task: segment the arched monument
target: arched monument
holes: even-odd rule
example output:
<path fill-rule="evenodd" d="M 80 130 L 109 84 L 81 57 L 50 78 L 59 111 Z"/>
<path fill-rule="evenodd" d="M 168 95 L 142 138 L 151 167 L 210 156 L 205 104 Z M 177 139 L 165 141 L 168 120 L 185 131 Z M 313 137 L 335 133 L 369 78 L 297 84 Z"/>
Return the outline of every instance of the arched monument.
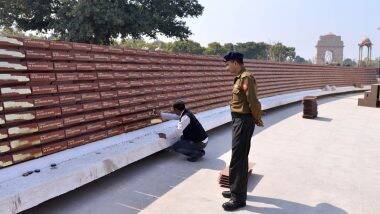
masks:
<path fill-rule="evenodd" d="M 363 41 L 358 44 L 359 46 L 359 66 L 362 65 L 363 65 L 363 48 L 366 47 L 367 47 L 367 58 L 365 58 L 365 59 L 368 64 L 371 60 L 372 52 L 372 48 L 373 44 L 370 40 L 369 38 L 365 38 Z"/>
<path fill-rule="evenodd" d="M 342 39 L 341 41 L 341 36 L 338 36 L 331 33 L 329 33 L 329 34 L 321 36 L 320 37 L 318 42 L 316 46 L 317 49 L 316 64 L 322 64 L 320 65 L 329 64 L 342 64 L 343 60 L 343 51 L 344 45 Z"/>

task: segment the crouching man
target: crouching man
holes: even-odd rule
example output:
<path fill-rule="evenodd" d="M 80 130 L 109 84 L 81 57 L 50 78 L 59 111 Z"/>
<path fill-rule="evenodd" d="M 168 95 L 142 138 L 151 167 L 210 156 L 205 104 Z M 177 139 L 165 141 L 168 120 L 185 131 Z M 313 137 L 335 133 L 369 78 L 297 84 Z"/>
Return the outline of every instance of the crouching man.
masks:
<path fill-rule="evenodd" d="M 173 105 L 173 110 L 174 114 L 154 111 L 157 116 L 161 116 L 162 120 L 179 120 L 175 132 L 176 136 L 181 136 L 180 140 L 173 144 L 170 149 L 174 151 L 182 154 L 188 156 L 187 160 L 191 162 L 196 162 L 200 158 L 205 155 L 205 148 L 207 144 L 208 140 L 208 136 L 206 132 L 200 123 L 191 111 L 187 110 L 184 102 L 180 101 L 176 101 Z M 166 134 L 160 132 L 158 137 L 166 139 Z"/>

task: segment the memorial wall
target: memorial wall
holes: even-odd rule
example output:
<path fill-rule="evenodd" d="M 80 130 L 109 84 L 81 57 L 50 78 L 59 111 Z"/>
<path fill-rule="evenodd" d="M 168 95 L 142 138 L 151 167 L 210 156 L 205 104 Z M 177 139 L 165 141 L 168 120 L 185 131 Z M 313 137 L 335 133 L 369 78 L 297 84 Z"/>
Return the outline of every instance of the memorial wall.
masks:
<path fill-rule="evenodd" d="M 170 53 L 144 50 L 66 42 L 0 37 L 0 168 L 86 144 L 106 138 L 139 129 L 150 125 L 150 120 L 154 118 L 152 108 L 170 112 L 172 102 L 179 99 L 184 100 L 189 108 L 196 112 L 200 112 L 228 105 L 234 77 L 226 71 L 224 63 L 220 57 Z M 246 67 L 254 72 L 258 85 L 260 98 L 292 92 L 321 88 L 326 85 L 349 86 L 356 84 L 371 84 L 376 82 L 376 70 L 371 68 L 352 68 L 269 62 L 265 61 L 246 60 Z"/>

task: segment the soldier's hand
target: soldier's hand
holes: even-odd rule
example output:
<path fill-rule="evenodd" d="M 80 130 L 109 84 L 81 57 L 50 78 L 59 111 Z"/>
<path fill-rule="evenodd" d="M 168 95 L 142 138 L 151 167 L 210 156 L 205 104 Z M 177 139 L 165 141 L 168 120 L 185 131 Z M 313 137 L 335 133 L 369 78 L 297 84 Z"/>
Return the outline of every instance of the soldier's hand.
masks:
<path fill-rule="evenodd" d="M 260 127 L 263 127 L 264 125 L 263 121 L 260 119 L 259 119 L 255 121 L 255 124 Z"/>

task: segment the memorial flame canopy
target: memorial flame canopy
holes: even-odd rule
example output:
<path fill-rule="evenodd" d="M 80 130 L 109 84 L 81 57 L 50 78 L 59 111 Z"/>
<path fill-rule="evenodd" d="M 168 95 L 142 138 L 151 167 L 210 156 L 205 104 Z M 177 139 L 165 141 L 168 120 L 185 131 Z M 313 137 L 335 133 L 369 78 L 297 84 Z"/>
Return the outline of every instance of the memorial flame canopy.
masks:
<path fill-rule="evenodd" d="M 372 54 L 372 48 L 373 44 L 369 38 L 365 38 L 358 44 L 359 46 L 359 65 L 363 65 L 363 48 L 366 47 L 367 47 L 367 58 L 364 59 L 368 62 L 367 63 L 371 60 Z"/>

